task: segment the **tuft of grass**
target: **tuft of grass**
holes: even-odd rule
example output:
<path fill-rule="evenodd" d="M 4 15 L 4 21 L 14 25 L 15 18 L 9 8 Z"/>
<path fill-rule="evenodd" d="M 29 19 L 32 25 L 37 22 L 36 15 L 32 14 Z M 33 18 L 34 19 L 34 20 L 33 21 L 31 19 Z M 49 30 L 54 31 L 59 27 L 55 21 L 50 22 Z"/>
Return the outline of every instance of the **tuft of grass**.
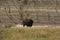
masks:
<path fill-rule="evenodd" d="M 0 30 L 0 40 L 60 40 L 60 28 L 48 28 L 50 27 L 43 28 L 37 27 L 39 28 L 31 28 L 27 27 L 25 28 L 9 28 L 5 29 L 7 28 L 1 29 Z"/>
<path fill-rule="evenodd" d="M 5 28 L 11 28 L 13 26 L 11 25 L 5 25 Z"/>

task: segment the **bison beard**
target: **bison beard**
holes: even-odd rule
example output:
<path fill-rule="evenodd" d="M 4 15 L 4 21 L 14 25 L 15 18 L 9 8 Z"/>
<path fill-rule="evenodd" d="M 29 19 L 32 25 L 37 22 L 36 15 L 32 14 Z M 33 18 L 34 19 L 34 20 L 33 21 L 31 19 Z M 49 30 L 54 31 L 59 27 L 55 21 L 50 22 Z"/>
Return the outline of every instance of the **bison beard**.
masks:
<path fill-rule="evenodd" d="M 32 27 L 33 23 L 33 20 L 31 19 L 26 19 L 22 21 L 23 27 L 26 25 L 28 27 Z"/>

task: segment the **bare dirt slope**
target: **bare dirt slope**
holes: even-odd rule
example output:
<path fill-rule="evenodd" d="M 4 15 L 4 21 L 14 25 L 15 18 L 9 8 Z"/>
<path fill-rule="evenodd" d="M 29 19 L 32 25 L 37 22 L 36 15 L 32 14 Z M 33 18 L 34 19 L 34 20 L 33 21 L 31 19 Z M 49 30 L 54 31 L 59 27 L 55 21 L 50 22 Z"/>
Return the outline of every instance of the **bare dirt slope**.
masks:
<path fill-rule="evenodd" d="M 25 18 L 30 18 L 34 20 L 34 24 L 38 23 L 39 24 L 49 24 L 47 23 L 52 24 L 60 24 L 60 0 L 0 0 L 0 25 L 5 25 L 12 24 L 10 25 L 22 23 L 20 22 Z"/>

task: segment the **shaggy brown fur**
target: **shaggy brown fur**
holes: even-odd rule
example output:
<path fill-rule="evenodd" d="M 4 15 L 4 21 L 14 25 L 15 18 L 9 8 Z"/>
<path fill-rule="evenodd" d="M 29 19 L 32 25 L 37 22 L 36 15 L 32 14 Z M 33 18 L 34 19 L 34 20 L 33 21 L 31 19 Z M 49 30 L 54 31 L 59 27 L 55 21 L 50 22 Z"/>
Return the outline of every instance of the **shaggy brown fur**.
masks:
<path fill-rule="evenodd" d="M 23 27 L 25 26 L 29 27 L 32 27 L 33 23 L 33 20 L 31 19 L 26 19 L 22 21 Z"/>

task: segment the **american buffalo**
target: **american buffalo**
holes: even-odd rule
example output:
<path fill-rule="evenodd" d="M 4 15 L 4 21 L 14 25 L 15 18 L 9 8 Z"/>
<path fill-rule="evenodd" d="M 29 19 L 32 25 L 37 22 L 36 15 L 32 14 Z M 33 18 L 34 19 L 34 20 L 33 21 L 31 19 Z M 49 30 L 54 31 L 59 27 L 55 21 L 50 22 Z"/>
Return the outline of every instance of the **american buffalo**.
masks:
<path fill-rule="evenodd" d="M 23 27 L 27 26 L 28 27 L 32 27 L 33 23 L 33 20 L 31 19 L 26 19 L 22 21 Z"/>

